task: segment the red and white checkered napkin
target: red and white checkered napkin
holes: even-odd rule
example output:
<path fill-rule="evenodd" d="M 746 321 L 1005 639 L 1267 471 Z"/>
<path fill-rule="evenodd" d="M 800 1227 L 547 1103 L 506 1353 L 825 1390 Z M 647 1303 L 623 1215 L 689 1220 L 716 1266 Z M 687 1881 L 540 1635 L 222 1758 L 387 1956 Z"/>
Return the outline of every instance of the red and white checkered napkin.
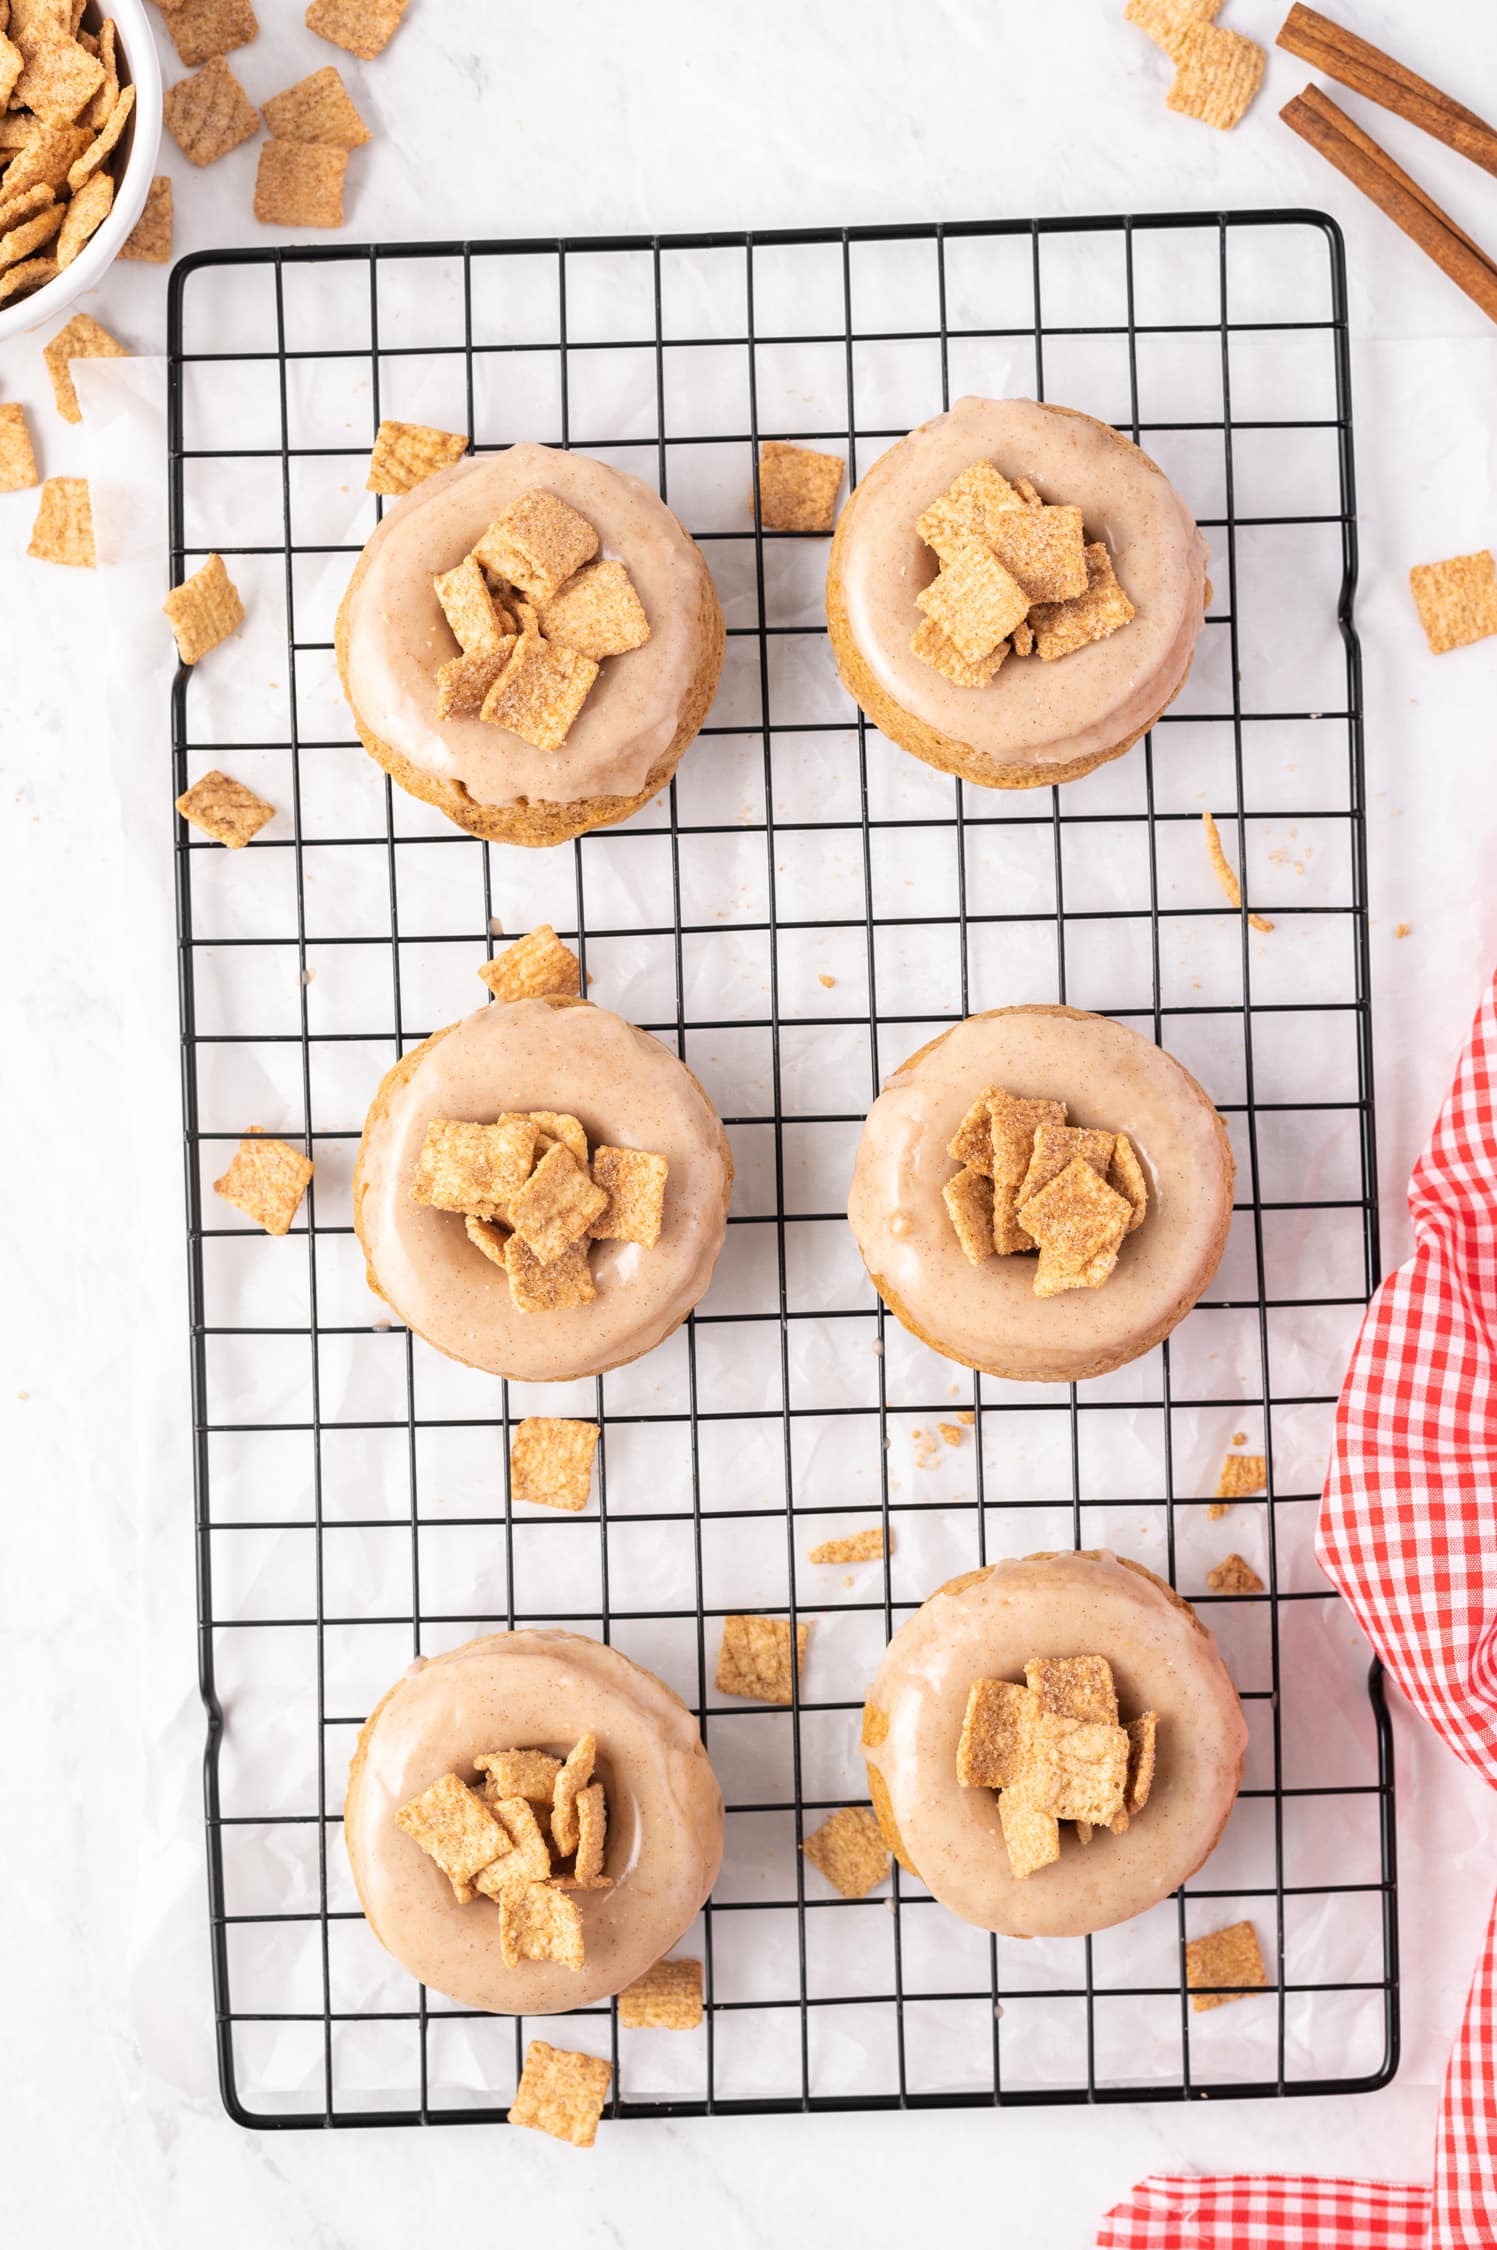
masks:
<path fill-rule="evenodd" d="M 1497 989 L 1494 983 L 1479 1010 L 1450 1095 L 1409 1187 L 1416 1252 L 1381 1288 L 1369 1307 L 1339 1401 L 1333 1457 L 1319 1522 L 1318 1555 L 1406 1695 L 1461 1757 L 1497 1786 Z M 1497 2242 L 1497 1921 L 1494 1912 L 1447 2074 L 1440 2115 L 1433 2187 L 1278 2176 L 1208 2179 L 1151 2176 L 1103 2220 L 1097 2250 L 1335 2250 L 1468 2250 Z"/>

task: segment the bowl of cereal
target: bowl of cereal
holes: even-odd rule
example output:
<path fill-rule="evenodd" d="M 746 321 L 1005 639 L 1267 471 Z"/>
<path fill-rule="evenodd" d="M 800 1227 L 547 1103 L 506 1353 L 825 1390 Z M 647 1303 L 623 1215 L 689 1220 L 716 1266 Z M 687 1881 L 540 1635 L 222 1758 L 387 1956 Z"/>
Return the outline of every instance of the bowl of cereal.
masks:
<path fill-rule="evenodd" d="M 8 28 L 0 41 L 0 85 L 10 106 L 0 109 L 0 342 L 43 324 L 97 285 L 141 219 L 155 171 L 162 124 L 162 80 L 144 0 L 89 0 L 80 12 L 72 0 L 11 0 Z"/>

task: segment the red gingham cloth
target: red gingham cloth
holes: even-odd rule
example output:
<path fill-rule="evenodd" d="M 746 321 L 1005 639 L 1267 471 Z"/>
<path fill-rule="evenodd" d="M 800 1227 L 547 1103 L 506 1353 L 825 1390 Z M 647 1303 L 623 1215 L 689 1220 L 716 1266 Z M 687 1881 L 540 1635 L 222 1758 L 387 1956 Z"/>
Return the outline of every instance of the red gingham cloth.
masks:
<path fill-rule="evenodd" d="M 1317 1542 L 1319 1557 L 1405 1694 L 1461 1757 L 1497 1786 L 1497 988 L 1494 984 L 1478 1012 L 1449 1097 L 1409 1186 L 1415 1255 L 1383 1284 L 1369 1307 L 1341 1395 Z M 1222 2178 L 1149 2177 L 1106 2216 L 1097 2250 L 1363 2250 L 1491 2250 L 1497 2243 L 1497 1917 L 1494 1912 L 1445 2080 L 1432 2186 L 1279 2176 Z"/>

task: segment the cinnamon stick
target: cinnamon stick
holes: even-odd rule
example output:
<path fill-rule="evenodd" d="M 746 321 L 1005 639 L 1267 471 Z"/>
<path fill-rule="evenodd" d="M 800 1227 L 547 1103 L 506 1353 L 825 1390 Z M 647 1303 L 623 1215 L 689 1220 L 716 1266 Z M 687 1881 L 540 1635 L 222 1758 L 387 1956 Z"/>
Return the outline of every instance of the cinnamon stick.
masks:
<path fill-rule="evenodd" d="M 1497 264 L 1445 214 L 1432 198 L 1316 86 L 1309 86 L 1280 112 L 1285 123 L 1363 192 L 1493 320 L 1497 323 Z"/>
<path fill-rule="evenodd" d="M 1277 45 L 1407 121 L 1415 124 L 1492 175 L 1497 176 L 1497 130 L 1472 111 L 1354 33 L 1308 6 L 1294 4 L 1277 38 Z"/>

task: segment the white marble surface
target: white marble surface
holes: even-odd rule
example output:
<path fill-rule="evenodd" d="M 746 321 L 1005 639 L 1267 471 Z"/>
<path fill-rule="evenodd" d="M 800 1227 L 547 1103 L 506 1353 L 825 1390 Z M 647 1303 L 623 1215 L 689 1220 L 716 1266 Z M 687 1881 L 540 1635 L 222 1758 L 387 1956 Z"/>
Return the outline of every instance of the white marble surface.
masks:
<path fill-rule="evenodd" d="M 174 971 L 168 825 L 142 762 L 164 748 L 164 707 L 112 696 L 110 634 L 156 631 L 150 570 L 73 578 L 22 560 L 32 500 L 0 499 L 0 641 L 5 659 L 0 907 L 7 1098 L 0 1110 L 0 1175 L 7 1181 L 3 1669 L 14 1779 L 36 1809 L 13 1822 L 3 1884 L 5 2183 L 24 2241 L 261 2244 L 396 2246 L 469 2223 L 476 2188 L 493 2225 L 538 2224 L 578 2242 L 798 2239 L 848 2224 L 880 2244 L 984 2210 L 1034 2246 L 1087 2243 L 1102 2207 L 1151 2166 L 1319 2168 L 1426 2176 L 1439 2074 L 1486 1914 L 1497 1819 L 1489 1796 L 1426 1735 L 1399 1720 L 1406 2061 L 1396 2084 L 1377 2097 L 1303 2103 L 636 2125 L 605 2133 L 590 2160 L 531 2136 L 243 2135 L 213 2097 L 205 1927 L 186 1912 L 142 1953 L 137 1902 L 199 1853 Z M 664 0 L 621 11 L 578 0 L 536 14 L 419 0 L 384 59 L 345 72 L 377 140 L 352 163 L 349 234 L 357 239 L 691 228 L 1183 207 L 1321 204 L 1346 226 L 1352 278 L 1367 684 L 1373 968 L 1389 1259 L 1403 1251 L 1402 1185 L 1497 947 L 1487 833 L 1495 644 L 1433 662 L 1424 654 L 1404 587 L 1408 562 L 1488 544 L 1497 528 L 1488 427 L 1497 345 L 1473 308 L 1274 121 L 1307 73 L 1277 54 L 1251 119 L 1228 138 L 1165 113 L 1163 65 L 1110 0 L 1055 0 L 1046 8 L 768 0 L 755 12 Z M 1363 0 L 1357 25 L 1490 112 L 1497 32 L 1455 0 Z M 173 153 L 180 251 L 254 238 L 251 147 L 196 175 Z M 262 0 L 262 37 L 233 61 L 255 98 L 331 58 L 286 0 Z M 1494 233 L 1487 182 L 1410 131 L 1368 122 L 1477 236 Z M 31 405 L 50 474 L 86 467 L 86 438 L 54 417 L 33 343 L 0 353 L 0 390 Z M 163 345 L 165 275 L 137 264 L 111 274 L 91 308 L 143 353 Z M 1229 21 L 1267 39 L 1281 13 L 1265 0 L 1229 0 Z M 175 1707 L 160 1694 L 162 1647 L 179 1655 Z M 131 527 L 138 558 L 157 531 Z"/>

